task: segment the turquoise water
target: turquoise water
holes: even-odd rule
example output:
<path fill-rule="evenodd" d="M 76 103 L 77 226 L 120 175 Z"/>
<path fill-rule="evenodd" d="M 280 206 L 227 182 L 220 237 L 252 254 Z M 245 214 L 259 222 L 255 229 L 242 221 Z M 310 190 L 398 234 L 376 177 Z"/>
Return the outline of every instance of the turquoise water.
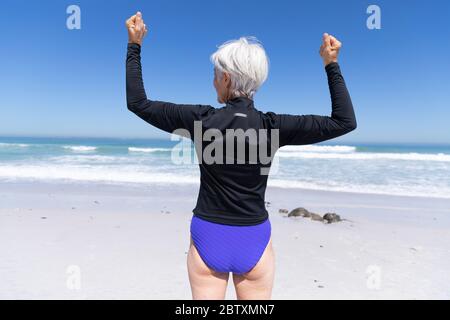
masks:
<path fill-rule="evenodd" d="M 336 144 L 329 142 L 305 146 L 292 146 L 284 147 L 278 151 L 270 174 L 269 185 L 287 188 L 304 188 L 320 190 L 345 191 L 369 193 L 428 196 L 450 198 L 450 145 L 378 144 Z M 179 141 L 143 139 L 55 138 L 0 137 L 0 181 L 51 181 L 68 183 L 75 182 L 134 184 L 198 184 L 199 176 L 197 164 L 193 161 L 180 161 L 176 156 L 180 154 Z M 187 150 L 190 155 L 194 158 L 193 150 Z"/>

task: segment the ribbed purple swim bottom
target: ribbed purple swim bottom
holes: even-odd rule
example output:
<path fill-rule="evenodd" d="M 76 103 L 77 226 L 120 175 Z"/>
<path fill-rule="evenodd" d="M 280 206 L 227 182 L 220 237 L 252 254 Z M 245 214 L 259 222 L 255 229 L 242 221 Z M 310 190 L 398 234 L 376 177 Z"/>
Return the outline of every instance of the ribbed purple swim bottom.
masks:
<path fill-rule="evenodd" d="M 191 220 L 190 231 L 193 242 L 199 254 L 207 266 L 217 272 L 230 272 L 238 274 L 242 274 L 250 271 L 257 263 L 260 259 L 270 239 L 271 233 L 271 225 L 269 219 L 257 225 L 247 226 L 236 226 L 220 224 L 207 221 L 194 215 Z"/>

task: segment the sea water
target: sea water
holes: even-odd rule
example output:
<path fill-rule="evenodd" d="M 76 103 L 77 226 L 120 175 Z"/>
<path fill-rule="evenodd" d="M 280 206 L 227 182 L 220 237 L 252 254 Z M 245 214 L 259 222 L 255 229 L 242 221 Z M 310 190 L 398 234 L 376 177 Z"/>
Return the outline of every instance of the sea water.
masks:
<path fill-rule="evenodd" d="M 277 169 L 270 173 L 268 185 L 284 188 L 301 188 L 322 190 L 450 198 L 450 145 L 390 144 L 336 144 L 329 141 L 318 144 L 301 146 L 287 146 L 280 149 L 276 155 L 278 163 Z M 199 184 L 198 164 L 193 161 L 189 163 L 174 163 L 173 158 L 174 146 L 179 145 L 180 141 L 150 139 L 72 138 L 0 137 L 0 181 L 50 181 L 62 183 L 80 182 L 122 184 L 156 184 L 169 186 L 173 184 Z"/>

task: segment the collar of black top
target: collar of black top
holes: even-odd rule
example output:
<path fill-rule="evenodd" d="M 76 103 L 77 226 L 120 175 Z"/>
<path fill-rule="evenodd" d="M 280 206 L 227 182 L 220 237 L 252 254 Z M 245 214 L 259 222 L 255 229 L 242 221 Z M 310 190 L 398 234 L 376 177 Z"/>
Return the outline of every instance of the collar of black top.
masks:
<path fill-rule="evenodd" d="M 228 100 L 227 103 L 232 105 L 239 106 L 254 107 L 254 101 L 251 99 L 247 97 L 243 96 L 239 96 Z"/>

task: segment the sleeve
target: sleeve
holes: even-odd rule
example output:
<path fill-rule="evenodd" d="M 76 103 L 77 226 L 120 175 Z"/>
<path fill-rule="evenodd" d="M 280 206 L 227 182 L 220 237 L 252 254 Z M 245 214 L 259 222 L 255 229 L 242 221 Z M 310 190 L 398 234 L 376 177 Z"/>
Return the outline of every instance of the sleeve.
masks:
<path fill-rule="evenodd" d="M 311 144 L 335 138 L 356 129 L 357 125 L 352 102 L 338 64 L 334 62 L 327 65 L 325 68 L 327 74 L 332 106 L 331 116 L 311 115 L 297 115 L 279 114 L 271 113 L 270 115 L 275 124 L 275 128 L 279 130 L 279 143 L 280 147 L 284 145 L 298 145 Z"/>
<path fill-rule="evenodd" d="M 193 135 L 194 121 L 200 120 L 204 114 L 215 108 L 208 105 L 178 104 L 167 102 L 147 99 L 142 77 L 141 57 L 140 56 L 141 48 L 140 44 L 130 43 L 128 45 L 126 64 L 126 85 L 127 105 L 128 109 L 145 121 L 154 126 L 164 131 L 171 133 L 177 129 L 183 129 L 188 130 L 192 138 Z"/>

